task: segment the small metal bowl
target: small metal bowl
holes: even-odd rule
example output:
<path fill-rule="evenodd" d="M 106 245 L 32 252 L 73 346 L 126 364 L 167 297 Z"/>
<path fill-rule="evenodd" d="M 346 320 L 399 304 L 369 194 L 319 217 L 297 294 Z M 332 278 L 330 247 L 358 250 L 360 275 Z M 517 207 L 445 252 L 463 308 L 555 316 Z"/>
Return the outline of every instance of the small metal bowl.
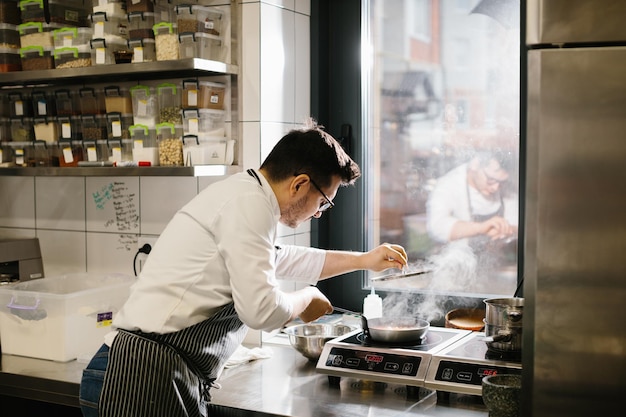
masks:
<path fill-rule="evenodd" d="M 339 324 L 318 323 L 302 324 L 290 326 L 282 330 L 289 336 L 289 340 L 292 346 L 300 353 L 311 361 L 316 361 L 318 360 L 326 342 L 354 330 L 354 328 L 346 325 Z"/>

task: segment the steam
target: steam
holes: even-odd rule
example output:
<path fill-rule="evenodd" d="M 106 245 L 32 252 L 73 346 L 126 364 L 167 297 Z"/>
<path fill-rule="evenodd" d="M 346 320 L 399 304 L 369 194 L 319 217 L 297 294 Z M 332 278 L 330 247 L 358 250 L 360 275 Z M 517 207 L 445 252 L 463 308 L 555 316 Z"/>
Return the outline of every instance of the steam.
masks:
<path fill-rule="evenodd" d="M 476 272 L 477 262 L 476 256 L 468 245 L 452 243 L 443 247 L 442 251 L 428 259 L 427 267 L 433 270 L 431 282 L 424 288 L 428 290 L 421 299 L 417 300 L 414 294 L 402 292 L 394 292 L 387 295 L 383 300 L 383 314 L 387 317 L 405 317 L 409 316 L 421 318 L 430 322 L 442 318 L 446 312 L 445 306 L 451 292 L 458 292 L 462 289 L 471 289 L 475 284 L 477 276 Z M 425 264 L 421 263 L 410 265 L 408 271 L 425 268 Z"/>

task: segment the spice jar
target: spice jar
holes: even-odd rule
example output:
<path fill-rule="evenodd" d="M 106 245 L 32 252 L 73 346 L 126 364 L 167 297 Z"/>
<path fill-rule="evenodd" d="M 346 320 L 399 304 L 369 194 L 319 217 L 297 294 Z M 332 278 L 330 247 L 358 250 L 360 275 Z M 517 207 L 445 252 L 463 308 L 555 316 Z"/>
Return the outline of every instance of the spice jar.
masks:
<path fill-rule="evenodd" d="M 157 90 L 159 113 L 159 123 L 171 123 L 179 126 L 182 122 L 181 108 L 181 91 L 180 87 L 172 83 L 162 83 L 157 86 Z"/>
<path fill-rule="evenodd" d="M 164 166 L 183 166 L 182 139 L 182 128 L 176 128 L 174 124 L 170 123 L 159 123 L 156 128 L 158 147 L 159 165 Z"/>
<path fill-rule="evenodd" d="M 176 29 L 172 23 L 162 22 L 153 25 L 153 31 L 155 35 L 155 39 L 156 55 L 157 61 L 171 60 L 175 60 L 179 58 L 179 54 L 178 35 L 177 37 Z"/>
<path fill-rule="evenodd" d="M 129 127 L 129 131 L 132 142 L 132 147 L 133 161 L 137 163 L 143 163 L 152 166 L 157 166 L 159 162 L 158 148 L 156 140 L 156 131 L 144 125 L 133 125 Z"/>
<path fill-rule="evenodd" d="M 143 85 L 137 85 L 130 88 L 130 93 L 132 98 L 133 116 L 133 123 L 136 125 L 145 125 L 153 130 L 158 122 L 159 113 L 158 112 L 158 102 L 156 94 L 151 87 Z"/>

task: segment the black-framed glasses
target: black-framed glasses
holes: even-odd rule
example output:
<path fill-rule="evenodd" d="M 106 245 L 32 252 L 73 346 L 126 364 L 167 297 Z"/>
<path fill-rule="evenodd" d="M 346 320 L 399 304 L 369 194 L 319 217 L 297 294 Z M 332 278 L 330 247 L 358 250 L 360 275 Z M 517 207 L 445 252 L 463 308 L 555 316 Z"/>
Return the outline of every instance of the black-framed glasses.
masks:
<path fill-rule="evenodd" d="M 309 178 L 312 184 L 321 194 L 321 195 L 325 198 L 326 202 L 321 204 L 318 209 L 318 212 L 323 212 L 334 207 L 334 203 L 333 202 L 321 189 L 314 181 L 309 175 Z"/>

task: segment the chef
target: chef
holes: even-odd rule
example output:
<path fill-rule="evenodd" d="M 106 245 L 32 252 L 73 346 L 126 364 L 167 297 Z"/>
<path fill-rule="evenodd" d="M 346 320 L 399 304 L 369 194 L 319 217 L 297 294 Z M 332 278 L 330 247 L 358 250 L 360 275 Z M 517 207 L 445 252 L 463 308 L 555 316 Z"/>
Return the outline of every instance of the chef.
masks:
<path fill-rule="evenodd" d="M 333 207 L 338 188 L 352 184 L 360 177 L 360 169 L 332 136 L 311 120 L 306 127 L 290 131 L 275 146 L 258 170 L 251 169 L 210 185 L 176 213 L 156 242 L 125 304 L 115 316 L 111 332 L 84 372 L 80 390 L 80 404 L 85 417 L 94 416 L 109 417 L 206 416 L 210 391 L 229 357 L 241 343 L 248 328 L 274 330 L 297 317 L 308 323 L 332 311 L 331 303 L 314 285 L 319 280 L 361 269 L 380 271 L 390 268 L 403 268 L 407 263 L 405 249 L 395 244 L 383 244 L 368 252 L 333 251 L 277 244 L 277 226 L 279 222 L 293 228 Z M 278 279 L 295 280 L 313 285 L 289 293 L 278 288 Z"/>
<path fill-rule="evenodd" d="M 439 178 L 427 202 L 427 229 L 430 236 L 436 241 L 442 243 L 456 242 L 470 247 L 474 253 L 484 259 L 499 256 L 504 245 L 517 238 L 518 211 L 516 198 L 506 195 L 503 189 L 509 179 L 513 159 L 510 152 L 500 150 L 476 152 L 469 161 L 458 166 Z"/>

